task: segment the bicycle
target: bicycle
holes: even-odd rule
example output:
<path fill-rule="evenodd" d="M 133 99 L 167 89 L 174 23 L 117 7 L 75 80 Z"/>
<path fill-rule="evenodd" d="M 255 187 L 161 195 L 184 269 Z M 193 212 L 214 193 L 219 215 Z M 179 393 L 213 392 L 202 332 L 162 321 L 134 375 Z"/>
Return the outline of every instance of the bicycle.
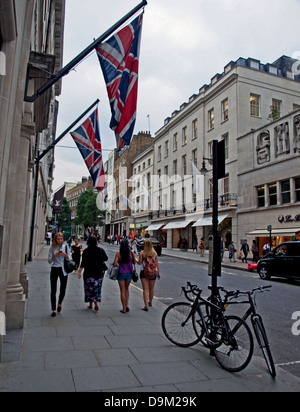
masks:
<path fill-rule="evenodd" d="M 236 316 L 225 316 L 225 311 L 224 307 L 215 304 L 201 297 L 202 290 L 198 290 L 197 295 L 192 303 L 182 302 L 175 303 L 169 306 L 164 313 L 162 319 L 162 327 L 165 335 L 169 341 L 178 346 L 183 347 L 190 347 L 204 340 L 206 344 L 211 350 L 216 359 L 222 368 L 230 372 L 238 372 L 246 368 L 252 359 L 254 348 L 253 336 L 249 327 L 245 321 Z M 207 308 L 211 309 L 210 314 Z M 213 311 L 214 316 L 210 315 Z"/>
<path fill-rule="evenodd" d="M 229 305 L 242 304 L 250 304 L 250 306 L 242 318 L 245 322 L 251 315 L 251 321 L 256 338 L 259 346 L 262 351 L 264 357 L 269 371 L 272 377 L 276 378 L 276 371 L 265 327 L 261 315 L 257 314 L 256 295 L 256 291 L 261 293 L 273 287 L 271 285 L 269 286 L 260 287 L 246 292 L 242 292 L 238 290 L 234 291 L 228 291 L 222 287 L 218 288 L 219 293 L 217 297 L 219 306 L 223 306 L 225 310 Z M 184 286 L 182 289 L 187 299 L 193 302 L 198 288 L 196 285 L 192 285 L 189 281 L 187 284 L 188 290 Z M 248 300 L 244 301 L 236 301 L 232 302 L 232 299 L 236 299 L 242 295 L 248 295 Z M 221 291 L 225 292 L 225 297 L 222 299 L 220 292 Z M 200 341 L 205 345 L 200 334 L 199 335 Z M 197 328 L 194 332 L 198 333 Z"/>
<path fill-rule="evenodd" d="M 250 291 L 243 292 L 237 290 L 234 295 L 231 296 L 231 299 L 238 298 L 239 296 L 246 295 L 248 296 L 248 300 L 244 301 L 231 302 L 228 304 L 250 304 L 250 306 L 242 318 L 245 322 L 251 315 L 251 321 L 256 338 L 259 346 L 262 351 L 264 357 L 269 371 L 272 377 L 275 378 L 276 376 L 276 371 L 274 362 L 270 347 L 270 346 L 266 331 L 261 315 L 257 314 L 256 295 L 258 293 L 262 293 L 273 287 L 271 286 L 266 286 L 262 287 L 256 288 Z"/>

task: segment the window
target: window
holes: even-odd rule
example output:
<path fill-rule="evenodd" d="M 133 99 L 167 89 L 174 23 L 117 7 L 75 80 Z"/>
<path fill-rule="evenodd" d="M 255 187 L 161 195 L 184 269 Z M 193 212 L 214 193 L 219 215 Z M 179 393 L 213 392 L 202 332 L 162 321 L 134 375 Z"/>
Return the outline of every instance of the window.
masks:
<path fill-rule="evenodd" d="M 195 119 L 192 124 L 192 139 L 196 139 L 198 136 L 198 123 L 197 119 Z"/>
<path fill-rule="evenodd" d="M 186 145 L 187 143 L 187 127 L 184 127 L 182 130 L 182 146 Z"/>
<path fill-rule="evenodd" d="M 222 113 L 222 120 L 223 122 L 228 120 L 229 116 L 228 114 L 229 110 L 229 104 L 228 99 L 227 99 L 222 102 L 222 109 L 221 107 Z"/>
<path fill-rule="evenodd" d="M 208 130 L 210 130 L 214 129 L 214 109 L 211 109 L 208 113 Z"/>
<path fill-rule="evenodd" d="M 160 145 L 158 148 L 158 162 L 162 161 L 161 160 L 161 154 L 162 150 L 160 149 L 162 149 Z"/>
<path fill-rule="evenodd" d="M 197 149 L 196 149 L 192 151 L 192 162 L 193 162 L 196 167 L 198 163 L 197 160 Z"/>
<path fill-rule="evenodd" d="M 186 155 L 182 157 L 182 176 L 185 176 L 187 173 L 186 174 L 187 170 L 187 157 Z"/>
<path fill-rule="evenodd" d="M 177 160 L 174 160 L 173 163 L 173 174 L 174 176 L 177 175 L 177 164 L 178 164 Z"/>
<path fill-rule="evenodd" d="M 269 185 L 269 202 L 270 206 L 278 205 L 277 204 L 277 184 L 275 183 Z"/>
<path fill-rule="evenodd" d="M 300 202 L 300 178 L 296 178 L 295 181 L 295 198 L 296 202 Z"/>
<path fill-rule="evenodd" d="M 169 155 L 169 141 L 166 141 L 165 144 L 165 157 L 166 159 Z"/>
<path fill-rule="evenodd" d="M 287 204 L 291 202 L 290 182 L 290 180 L 287 180 L 282 182 L 281 183 L 281 190 L 282 200 L 282 204 Z"/>
<path fill-rule="evenodd" d="M 260 97 L 259 95 L 251 94 L 250 97 L 250 112 L 251 116 L 260 117 Z"/>
<path fill-rule="evenodd" d="M 300 105 L 298 104 L 293 104 L 293 111 L 299 110 L 300 109 Z"/>
<path fill-rule="evenodd" d="M 176 151 L 178 147 L 178 134 L 176 134 L 178 133 L 174 134 L 173 139 L 173 151 Z"/>
<path fill-rule="evenodd" d="M 282 103 L 281 101 L 276 99 L 272 99 L 272 107 L 274 112 L 274 116 L 276 114 L 275 118 L 272 120 L 276 120 L 280 118 L 281 117 Z"/>
<path fill-rule="evenodd" d="M 261 186 L 257 188 L 258 207 L 260 208 L 261 207 L 265 207 L 265 186 Z"/>
<path fill-rule="evenodd" d="M 228 160 L 229 158 L 229 134 L 227 133 L 223 135 L 222 134 L 222 138 L 225 142 L 225 160 Z"/>

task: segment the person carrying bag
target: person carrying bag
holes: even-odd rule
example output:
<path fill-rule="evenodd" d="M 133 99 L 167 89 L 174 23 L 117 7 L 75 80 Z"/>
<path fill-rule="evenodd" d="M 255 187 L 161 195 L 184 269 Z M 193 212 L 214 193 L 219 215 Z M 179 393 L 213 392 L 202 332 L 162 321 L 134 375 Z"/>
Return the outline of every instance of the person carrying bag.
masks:
<path fill-rule="evenodd" d="M 138 265 L 142 265 L 142 270 L 140 274 L 140 278 L 142 282 L 143 290 L 143 294 L 145 306 L 142 310 L 147 311 L 149 306 L 151 307 L 153 302 L 154 294 L 154 289 L 156 280 L 160 278 L 159 265 L 158 260 L 158 256 L 153 247 L 152 243 L 149 239 L 145 239 L 144 246 L 144 250 L 140 253 Z"/>

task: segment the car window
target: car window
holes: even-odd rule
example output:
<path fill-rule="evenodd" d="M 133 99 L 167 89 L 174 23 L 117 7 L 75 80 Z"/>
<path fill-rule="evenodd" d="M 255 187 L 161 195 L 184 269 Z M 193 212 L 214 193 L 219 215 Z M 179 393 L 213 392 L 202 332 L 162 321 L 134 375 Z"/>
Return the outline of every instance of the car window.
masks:
<path fill-rule="evenodd" d="M 292 245 L 288 245 L 288 250 L 287 252 L 288 256 L 300 256 L 300 244 L 298 245 L 294 245 L 294 244 Z"/>
<path fill-rule="evenodd" d="M 287 254 L 287 245 L 283 245 L 279 246 L 279 247 L 275 249 L 275 256 L 286 256 Z"/>

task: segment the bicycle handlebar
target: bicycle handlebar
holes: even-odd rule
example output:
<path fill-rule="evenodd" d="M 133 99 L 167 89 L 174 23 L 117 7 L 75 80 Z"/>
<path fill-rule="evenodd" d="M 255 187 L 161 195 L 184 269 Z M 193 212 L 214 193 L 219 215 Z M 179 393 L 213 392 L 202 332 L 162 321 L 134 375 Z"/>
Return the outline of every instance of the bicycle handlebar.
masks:
<path fill-rule="evenodd" d="M 262 293 L 268 289 L 272 288 L 272 285 L 268 285 L 270 286 L 262 286 L 249 291 L 242 291 L 238 290 L 234 291 L 229 291 L 229 292 L 224 289 L 223 290 L 226 294 L 226 298 L 236 298 L 241 295 L 246 295 L 250 296 L 254 294 L 255 292 L 259 292 Z"/>

